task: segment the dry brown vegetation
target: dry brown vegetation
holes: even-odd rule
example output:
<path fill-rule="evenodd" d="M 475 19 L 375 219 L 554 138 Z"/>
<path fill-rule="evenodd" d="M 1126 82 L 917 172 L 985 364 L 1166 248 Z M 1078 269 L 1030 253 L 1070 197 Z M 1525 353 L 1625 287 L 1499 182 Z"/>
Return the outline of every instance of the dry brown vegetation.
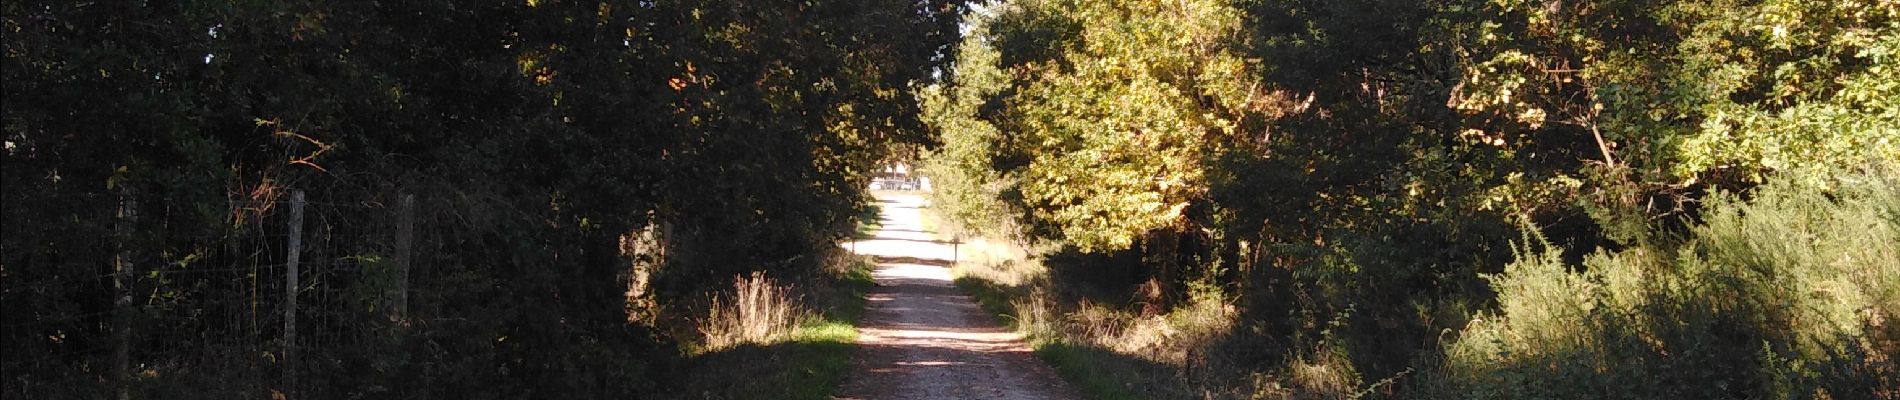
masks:
<path fill-rule="evenodd" d="M 712 296 L 709 301 L 709 309 L 706 317 L 700 320 L 697 329 L 702 334 L 704 351 L 717 351 L 743 344 L 770 344 L 788 338 L 799 322 L 807 313 L 795 295 L 791 285 L 782 285 L 758 272 L 747 275 L 734 277 L 731 292 Z"/>

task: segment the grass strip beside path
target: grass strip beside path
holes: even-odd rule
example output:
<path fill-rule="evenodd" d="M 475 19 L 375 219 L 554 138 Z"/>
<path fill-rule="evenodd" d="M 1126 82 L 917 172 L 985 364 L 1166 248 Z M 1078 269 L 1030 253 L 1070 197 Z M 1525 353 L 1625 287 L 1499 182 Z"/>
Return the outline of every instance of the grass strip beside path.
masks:
<path fill-rule="evenodd" d="M 1016 300 L 1027 295 L 1012 293 L 1010 288 L 980 278 L 964 276 L 956 278 L 955 283 L 977 300 L 981 308 L 994 315 L 1013 329 L 1024 333 L 1026 341 L 1038 356 L 1054 368 L 1062 378 L 1091 398 L 1107 400 L 1132 400 L 1148 398 L 1140 395 L 1125 383 L 1140 381 L 1124 378 L 1144 372 L 1121 368 L 1121 357 L 1102 349 L 1071 344 L 1057 335 L 1021 325 Z"/>
<path fill-rule="evenodd" d="M 830 399 L 849 371 L 858 336 L 857 326 L 866 303 L 865 295 L 875 285 L 871 279 L 868 260 L 832 277 L 831 290 L 823 291 L 812 305 L 820 311 L 796 327 L 785 340 L 767 345 L 747 344 L 687 359 L 680 374 L 682 392 L 669 397 L 701 399 L 771 399 L 816 400 Z"/>

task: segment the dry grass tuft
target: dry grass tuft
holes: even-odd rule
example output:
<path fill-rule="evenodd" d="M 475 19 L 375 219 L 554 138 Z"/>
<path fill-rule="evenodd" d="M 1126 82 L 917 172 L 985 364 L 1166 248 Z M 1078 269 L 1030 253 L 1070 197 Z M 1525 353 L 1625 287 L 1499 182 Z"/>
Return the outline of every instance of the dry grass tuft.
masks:
<path fill-rule="evenodd" d="M 964 238 L 962 243 L 958 246 L 958 264 L 952 268 L 955 276 L 978 278 L 996 284 L 1011 287 L 1026 287 L 1041 284 L 1048 279 L 1048 270 L 1041 264 L 1033 260 L 1028 250 L 1007 240 L 994 240 L 986 238 Z"/>
<path fill-rule="evenodd" d="M 787 339 L 807 312 L 797 302 L 791 285 L 780 285 L 757 271 L 748 276 L 735 276 L 732 293 L 728 295 L 716 295 L 711 298 L 708 316 L 697 325 L 704 338 L 704 351 L 709 352 L 717 351 L 748 343 L 759 344 L 770 344 Z"/>
<path fill-rule="evenodd" d="M 1120 310 L 1082 299 L 1067 316 L 1063 330 L 1069 338 L 1086 342 L 1118 353 L 1173 366 L 1185 366 L 1190 360 L 1190 355 L 1210 347 L 1231 329 L 1236 319 L 1234 309 L 1214 287 L 1194 288 L 1191 299 L 1164 314 L 1144 315 L 1133 310 Z"/>

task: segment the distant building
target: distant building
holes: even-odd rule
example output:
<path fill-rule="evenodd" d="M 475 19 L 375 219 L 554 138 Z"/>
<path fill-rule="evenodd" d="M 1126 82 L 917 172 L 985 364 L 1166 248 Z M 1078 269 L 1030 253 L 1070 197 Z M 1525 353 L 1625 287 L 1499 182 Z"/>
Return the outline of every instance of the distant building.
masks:
<path fill-rule="evenodd" d="M 870 190 L 927 190 L 927 182 L 911 174 L 911 168 L 907 163 L 895 162 L 884 165 L 873 177 Z"/>

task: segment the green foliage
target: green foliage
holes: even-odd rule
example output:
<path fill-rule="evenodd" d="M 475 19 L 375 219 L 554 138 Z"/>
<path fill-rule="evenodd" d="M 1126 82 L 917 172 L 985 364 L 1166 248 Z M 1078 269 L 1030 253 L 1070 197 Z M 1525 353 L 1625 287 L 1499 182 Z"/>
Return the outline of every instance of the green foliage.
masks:
<path fill-rule="evenodd" d="M 931 170 L 949 193 L 954 218 L 995 218 L 999 209 L 1025 209 L 1036 234 L 1055 236 L 1085 249 L 1127 249 L 1147 232 L 1180 224 L 1189 201 L 1203 195 L 1205 162 L 1236 130 L 1251 108 L 1245 62 L 1226 49 L 1237 32 L 1238 11 L 1221 2 L 1083 2 L 1032 1 L 1007 4 L 961 47 L 956 82 L 941 101 L 926 102 L 945 143 Z M 989 205 L 993 201 L 1006 201 L 1007 206 Z"/>
<path fill-rule="evenodd" d="M 694 313 L 692 300 L 740 273 L 760 271 L 785 280 L 817 274 L 834 240 L 853 234 L 872 167 L 895 152 L 926 143 L 912 88 L 926 82 L 954 39 L 964 4 L 957 1 L 887 2 L 848 0 L 772 4 L 738 1 L 662 2 L 520 0 L 332 3 L 306 1 L 113 3 L 5 1 L 4 117 L 4 234 L 0 241 L 0 304 L 4 310 L 7 393 L 15 397 L 96 396 L 124 377 L 112 376 L 113 331 L 135 332 L 129 364 L 146 366 L 133 396 L 266 397 L 271 389 L 317 397 L 634 397 L 664 383 L 656 366 L 679 356 L 665 331 Z M 300 365 L 279 364 L 280 337 L 269 312 L 285 303 L 272 284 L 281 280 L 288 193 L 301 190 L 313 199 L 306 227 L 306 282 Z M 381 296 L 392 289 L 384 262 L 393 252 L 393 206 L 403 193 L 417 195 L 411 322 L 388 322 Z M 655 270 L 635 273 L 620 239 L 638 231 L 659 236 Z M 658 304 L 664 315 L 628 322 L 631 299 Z M 124 290 L 114 289 L 111 266 L 121 254 L 134 266 Z M 120 293 L 138 294 L 126 321 L 111 318 Z M 652 289 L 629 295 L 631 275 L 652 272 Z M 288 367 L 303 371 L 299 388 L 277 380 Z"/>
<path fill-rule="evenodd" d="M 988 24 L 978 19 L 957 48 L 949 82 L 926 88 L 919 94 L 925 123 L 936 135 L 940 145 L 923 155 L 922 173 L 932 178 L 932 190 L 926 194 L 937 214 L 947 217 L 947 231 L 983 233 L 999 237 L 1019 235 L 1007 227 L 1013 214 L 1002 200 L 1013 181 L 994 169 L 1002 156 L 1003 147 L 992 145 L 1003 138 L 995 125 L 978 117 L 1008 82 L 998 66 L 997 51 L 985 43 L 989 39 Z"/>
<path fill-rule="evenodd" d="M 1894 293 L 1900 289 L 1900 272 L 1890 267 L 1900 262 L 1900 179 L 1864 174 L 1842 178 L 1857 185 L 1828 193 L 1787 180 L 1770 183 L 1746 201 L 1725 194 L 1712 198 L 1703 224 L 1697 225 L 1678 251 L 1652 245 L 1593 255 L 1578 269 L 1563 261 L 1542 237 L 1532 236 L 1503 273 L 1489 277 L 1498 292 L 1499 312 L 1476 318 L 1447 346 L 1442 374 L 1423 383 L 1428 397 L 1501 398 L 1636 398 L 1674 396 L 1730 397 L 1734 396 L 1875 398 L 1894 390 L 1891 365 L 1884 365 L 1894 351 L 1887 320 L 1895 311 Z"/>
<path fill-rule="evenodd" d="M 1526 392 L 1480 392 L 1503 396 L 1649 397 L 1701 393 L 1742 397 L 1875 387 L 1864 383 L 1854 347 L 1892 346 L 1877 329 L 1844 329 L 1854 308 L 1888 301 L 1873 276 L 1852 275 L 1814 260 L 1883 259 L 1882 247 L 1859 238 L 1827 235 L 1782 244 L 1772 260 L 1728 259 L 1759 251 L 1709 250 L 1718 243 L 1771 243 L 1713 230 L 1758 204 L 1723 194 L 1820 193 L 1799 210 L 1851 209 L 1841 199 L 1899 156 L 1894 89 L 1895 8 L 1888 2 L 1653 0 L 1396 2 L 1369 0 L 1114 3 L 1024 0 L 996 6 L 960 46 L 958 70 L 923 107 L 941 141 L 929 174 L 950 183 L 934 202 L 955 224 L 1008 228 L 1089 255 L 1078 267 L 1054 270 L 1054 289 L 1099 304 L 1143 304 L 1168 310 L 1183 306 L 1189 284 L 1206 279 L 1230 296 L 1241 315 L 1226 340 L 1209 348 L 1248 379 L 1210 379 L 1197 385 L 1253 385 L 1256 390 L 1208 390 L 1213 393 L 1275 393 L 1292 396 L 1375 392 L 1363 382 L 1345 382 L 1332 392 L 1281 387 L 1304 361 L 1326 358 L 1329 371 L 1352 371 L 1387 394 L 1428 393 L 1446 380 L 1405 374 L 1463 356 L 1475 388 L 1525 388 Z M 1490 311 L 1515 321 L 1497 344 L 1442 333 L 1494 331 Z M 1586 390 L 1548 394 L 1536 381 L 1560 375 Z M 1542 346 L 1545 355 L 1495 358 L 1496 346 Z M 1806 228 L 1778 225 L 1749 235 L 1778 235 Z M 1654 387 L 1624 384 L 1644 375 L 1662 377 Z M 1819 294 L 1858 293 L 1833 303 L 1809 299 Z M 1673 292 L 1653 287 L 1658 282 L 1693 282 Z M 1765 263 L 1805 274 L 1763 273 Z M 1696 372 L 1701 366 L 1738 366 L 1719 373 Z M 1520 236 L 1522 222 L 1538 226 L 1535 237 Z M 1708 336 L 1726 328 L 1745 334 Z"/>
<path fill-rule="evenodd" d="M 1677 48 L 1682 64 L 1674 80 L 1677 103 L 1687 107 L 1681 112 L 1699 116 L 1699 128 L 1682 141 L 1683 162 L 1676 170 L 1680 175 L 1731 167 L 1759 181 L 1764 171 L 1783 171 L 1808 184 L 1820 184 L 1837 169 L 1900 159 L 1900 83 L 1891 78 L 1900 64 L 1895 52 L 1900 49 L 1900 9 L 1876 2 L 1779 0 L 1747 4 L 1726 2 L 1686 3 L 1676 6 L 1674 16 L 1690 29 Z"/>

